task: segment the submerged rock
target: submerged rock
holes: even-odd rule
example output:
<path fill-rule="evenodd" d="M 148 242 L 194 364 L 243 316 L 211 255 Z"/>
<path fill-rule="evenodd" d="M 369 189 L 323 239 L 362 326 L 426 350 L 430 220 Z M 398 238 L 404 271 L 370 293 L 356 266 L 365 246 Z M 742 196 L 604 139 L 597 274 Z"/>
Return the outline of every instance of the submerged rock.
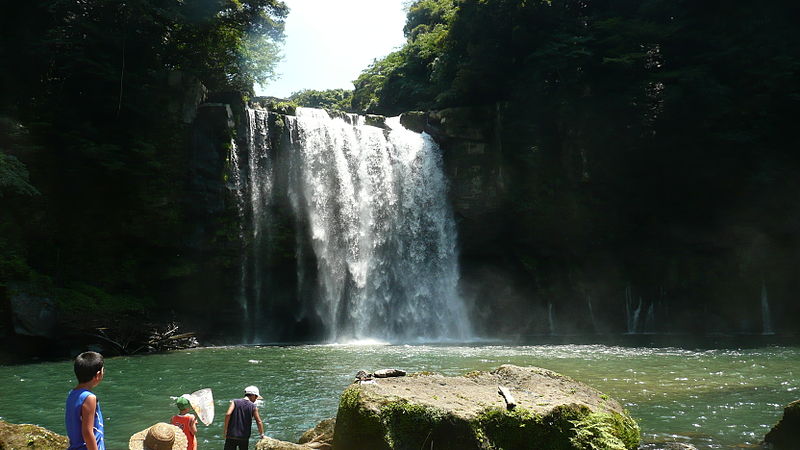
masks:
<path fill-rule="evenodd" d="M 255 450 L 332 450 L 333 436 L 335 424 L 335 418 L 330 418 L 322 421 L 315 427 L 306 431 L 300 439 L 297 444 L 266 437 L 258 442 Z"/>
<path fill-rule="evenodd" d="M 536 448 L 547 449 L 632 449 L 638 446 L 640 439 L 639 427 L 618 402 L 590 387 L 560 374 L 541 368 L 504 365 L 491 372 L 472 372 L 460 377 L 422 374 L 377 380 L 373 383 L 353 384 L 342 393 L 336 420 L 334 446 L 337 450 L 378 449 L 476 449 L 502 448 L 507 450 Z M 505 400 L 498 393 L 498 386 L 504 386 L 514 396 L 516 405 L 513 410 L 507 409 Z"/>
<path fill-rule="evenodd" d="M 766 435 L 764 441 L 768 445 L 775 450 L 794 449 L 800 448 L 800 400 L 796 400 L 785 407 L 783 417 Z"/>
<path fill-rule="evenodd" d="M 698 450 L 694 445 L 688 443 L 678 442 L 663 442 L 661 443 L 650 443 L 644 444 L 639 447 L 639 450 Z"/>
<path fill-rule="evenodd" d="M 336 423 L 335 418 L 330 418 L 322 421 L 315 427 L 305 432 L 298 442 L 309 447 L 323 450 L 332 448 L 334 436 L 335 424 Z"/>
<path fill-rule="evenodd" d="M 256 450 L 309 450 L 310 447 L 303 445 L 288 442 L 268 437 L 265 437 L 257 442 L 256 446 Z"/>
<path fill-rule="evenodd" d="M 45 428 L 29 424 L 12 424 L 4 421 L 0 421 L 0 449 L 24 449 L 28 448 L 40 450 L 62 450 L 69 446 L 68 438 L 57 434 Z"/>

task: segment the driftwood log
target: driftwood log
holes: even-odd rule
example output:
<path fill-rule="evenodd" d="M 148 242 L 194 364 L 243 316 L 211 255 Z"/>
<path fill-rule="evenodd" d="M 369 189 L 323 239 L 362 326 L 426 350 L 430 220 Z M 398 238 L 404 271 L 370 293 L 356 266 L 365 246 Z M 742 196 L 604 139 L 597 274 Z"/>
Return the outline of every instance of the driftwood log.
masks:
<path fill-rule="evenodd" d="M 398 369 L 381 369 L 374 372 L 373 376 L 376 378 L 401 377 L 406 375 L 405 371 Z"/>
<path fill-rule="evenodd" d="M 513 410 L 516 406 L 516 402 L 509 389 L 502 386 L 498 386 L 498 393 L 502 396 L 506 403 L 507 410 Z"/>
<path fill-rule="evenodd" d="M 111 347 L 122 355 L 178 350 L 197 347 L 199 344 L 194 332 L 179 333 L 179 325 L 174 321 L 162 327 L 155 325 L 141 325 L 135 329 L 114 329 L 106 327 L 96 328 L 96 334 L 86 335 Z"/>
<path fill-rule="evenodd" d="M 358 371 L 355 377 L 355 383 L 363 383 L 374 382 L 373 378 L 378 378 L 401 377 L 406 375 L 406 371 L 398 369 L 381 369 L 372 373 L 368 373 L 363 370 Z"/>

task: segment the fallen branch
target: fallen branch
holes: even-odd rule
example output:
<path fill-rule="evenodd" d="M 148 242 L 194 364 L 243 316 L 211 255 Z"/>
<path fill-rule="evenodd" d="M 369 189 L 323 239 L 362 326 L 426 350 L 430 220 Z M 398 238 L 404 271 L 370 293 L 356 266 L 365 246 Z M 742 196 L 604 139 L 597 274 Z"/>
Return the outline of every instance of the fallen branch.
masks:
<path fill-rule="evenodd" d="M 508 388 L 502 386 L 498 386 L 498 394 L 502 396 L 505 401 L 507 410 L 513 410 L 516 406 L 516 402 Z"/>

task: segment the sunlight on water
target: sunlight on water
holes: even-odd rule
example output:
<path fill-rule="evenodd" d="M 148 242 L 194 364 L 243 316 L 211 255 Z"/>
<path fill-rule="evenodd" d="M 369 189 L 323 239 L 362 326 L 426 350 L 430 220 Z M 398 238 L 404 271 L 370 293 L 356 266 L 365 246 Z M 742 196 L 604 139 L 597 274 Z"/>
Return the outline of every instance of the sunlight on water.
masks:
<path fill-rule="evenodd" d="M 341 342 L 326 344 L 327 346 L 331 346 L 335 347 L 339 346 L 344 347 L 373 346 L 382 346 L 389 345 L 389 342 L 373 339 L 353 339 L 349 340 L 345 340 Z"/>
<path fill-rule="evenodd" d="M 757 445 L 772 425 L 780 418 L 783 406 L 799 397 L 800 347 L 698 350 L 592 345 L 550 345 L 526 346 L 482 345 L 389 345 L 379 342 L 360 342 L 356 345 L 332 345 L 277 347 L 228 347 L 206 348 L 158 355 L 108 358 L 105 380 L 96 390 L 105 414 L 109 448 L 126 448 L 130 435 L 157 421 L 168 420 L 175 410 L 172 397 L 207 387 L 213 389 L 217 417 L 211 426 L 199 426 L 200 448 L 220 448 L 223 416 L 230 400 L 240 396 L 245 385 L 258 385 L 265 399 L 260 412 L 266 423 L 267 435 L 292 442 L 320 420 L 335 415 L 339 396 L 358 370 L 397 368 L 409 371 L 433 371 L 456 376 L 471 370 L 491 370 L 502 364 L 546 367 L 592 385 L 623 403 L 640 423 L 645 442 L 662 441 L 690 442 L 699 448 L 732 448 L 744 444 Z M 0 418 L 11 422 L 40 424 L 64 435 L 63 400 L 74 382 L 69 361 L 0 367 Z"/>

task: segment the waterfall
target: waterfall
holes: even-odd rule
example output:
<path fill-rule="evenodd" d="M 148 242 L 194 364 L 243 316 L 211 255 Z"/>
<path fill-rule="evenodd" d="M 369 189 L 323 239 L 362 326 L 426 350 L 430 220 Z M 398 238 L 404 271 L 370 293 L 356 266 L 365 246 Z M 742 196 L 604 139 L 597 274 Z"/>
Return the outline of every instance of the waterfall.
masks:
<path fill-rule="evenodd" d="M 556 327 L 553 305 L 552 301 L 548 301 L 547 309 L 548 311 L 548 315 L 549 335 L 555 335 L 557 330 Z"/>
<path fill-rule="evenodd" d="M 323 110 L 298 108 L 296 116 L 285 116 L 289 148 L 279 150 L 279 161 L 272 162 L 267 142 L 266 111 L 248 110 L 250 156 L 247 180 L 240 216 L 248 219 L 252 248 L 264 248 L 262 241 L 269 242 L 269 201 L 285 194 L 300 231 L 296 237 L 298 296 L 313 291 L 313 311 L 302 312 L 313 315 L 332 342 L 368 338 L 399 341 L 461 340 L 471 334 L 466 312 L 458 292 L 459 271 L 454 217 L 446 197 L 446 183 L 439 149 L 429 136 L 407 130 L 400 125 L 398 118 L 386 119 L 387 129 L 365 125 L 363 116 L 349 115 L 333 118 Z M 265 257 L 263 252 L 252 251 L 244 263 L 250 267 L 243 276 L 249 297 L 245 304 L 254 316 L 265 316 L 257 308 L 269 310 L 270 298 L 261 298 L 266 274 L 259 259 Z M 312 251 L 316 262 L 315 276 L 301 263 L 305 249 Z M 272 167 L 279 164 L 286 172 L 284 181 L 274 181 Z M 309 289 L 306 283 L 316 283 L 316 289 Z"/>
<path fill-rule="evenodd" d="M 762 329 L 762 335 L 771 335 L 775 334 L 772 328 L 772 323 L 771 316 L 768 299 L 768 293 L 766 285 L 764 281 L 762 281 L 761 296 Z"/>
<path fill-rule="evenodd" d="M 236 206 L 239 218 L 238 227 L 238 235 L 240 242 L 244 243 L 246 231 L 245 224 L 245 218 L 248 204 L 245 200 L 245 185 L 242 174 L 242 167 L 240 160 L 239 150 L 234 139 L 231 139 L 230 145 L 231 147 L 229 159 L 231 167 L 230 171 L 231 175 L 226 186 L 236 194 Z M 248 259 L 245 252 L 243 251 L 240 258 L 239 265 L 239 291 L 237 294 L 237 299 L 246 321 L 250 319 L 247 301 L 248 296 L 246 291 Z"/>
<path fill-rule="evenodd" d="M 651 302 L 648 307 L 645 319 L 644 327 L 643 331 L 646 332 L 651 333 L 655 331 L 655 303 Z"/>
<path fill-rule="evenodd" d="M 591 298 L 591 296 L 587 294 L 586 298 L 588 309 L 589 314 L 592 326 L 594 333 L 598 333 L 598 330 L 594 313 Z"/>
<path fill-rule="evenodd" d="M 268 273 L 262 270 L 264 263 L 263 259 L 269 255 L 269 217 L 267 209 L 272 199 L 273 183 L 273 165 L 268 140 L 267 111 L 247 108 L 247 134 L 246 138 L 247 150 L 243 152 L 236 146 L 236 142 L 232 139 L 230 156 L 231 176 L 229 184 L 236 194 L 236 205 L 239 218 L 239 237 L 243 247 L 240 258 L 239 301 L 244 316 L 243 321 L 247 325 L 244 340 L 251 343 L 258 340 L 256 322 L 262 314 L 263 283 L 268 279 Z M 243 164 L 240 153 L 246 153 L 246 164 Z"/>
<path fill-rule="evenodd" d="M 642 299 L 640 296 L 639 299 L 638 306 L 633 310 L 633 298 L 631 286 L 627 286 L 625 290 L 626 311 L 627 327 L 627 333 L 632 334 L 637 332 L 639 327 L 639 322 L 642 305 Z"/>

